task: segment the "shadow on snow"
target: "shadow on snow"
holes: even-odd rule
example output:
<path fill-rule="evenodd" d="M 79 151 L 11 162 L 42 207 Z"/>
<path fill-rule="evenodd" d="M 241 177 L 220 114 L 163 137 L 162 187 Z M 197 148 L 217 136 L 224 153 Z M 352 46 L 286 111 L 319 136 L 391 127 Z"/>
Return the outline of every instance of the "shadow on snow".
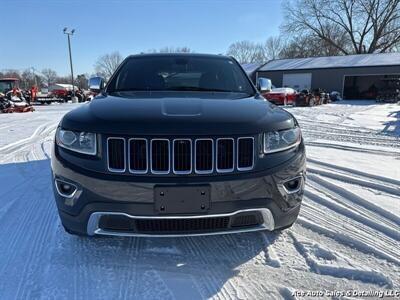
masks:
<path fill-rule="evenodd" d="M 270 233 L 266 239 L 263 233 L 253 233 L 217 236 L 170 238 L 74 237 L 64 232 L 58 217 L 51 186 L 50 160 L 0 165 L 0 271 L 0 299 L 15 298 L 82 298 L 86 299 L 101 298 L 128 298 L 199 299 L 212 297 L 220 292 L 225 293 L 224 285 L 228 289 L 233 287 L 226 282 L 237 275 L 239 266 L 258 256 L 257 261 L 262 264 L 268 264 L 268 247 L 275 242 L 280 234 Z"/>

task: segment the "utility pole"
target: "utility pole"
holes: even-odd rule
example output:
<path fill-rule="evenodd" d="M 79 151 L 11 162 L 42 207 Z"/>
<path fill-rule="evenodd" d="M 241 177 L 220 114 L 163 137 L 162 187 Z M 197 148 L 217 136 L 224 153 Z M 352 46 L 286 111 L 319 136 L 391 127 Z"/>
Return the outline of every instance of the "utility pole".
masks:
<path fill-rule="evenodd" d="M 72 60 L 71 47 L 70 36 L 74 35 L 75 29 L 72 29 L 70 32 L 66 26 L 63 30 L 63 33 L 67 35 L 68 43 L 69 55 L 71 74 L 72 93 L 72 102 L 76 102 L 76 100 L 77 100 L 75 96 L 74 83 L 73 67 Z"/>
<path fill-rule="evenodd" d="M 33 67 L 31 67 L 32 72 L 34 79 L 36 88 L 38 86 L 37 83 L 37 78 L 35 73 L 36 69 Z"/>

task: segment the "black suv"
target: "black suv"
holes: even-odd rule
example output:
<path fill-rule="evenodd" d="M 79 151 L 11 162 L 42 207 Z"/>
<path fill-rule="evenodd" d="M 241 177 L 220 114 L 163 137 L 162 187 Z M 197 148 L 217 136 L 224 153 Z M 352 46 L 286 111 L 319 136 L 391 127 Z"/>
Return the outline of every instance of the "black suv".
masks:
<path fill-rule="evenodd" d="M 185 54 L 148 54 L 131 56 L 125 59 L 103 89 L 101 78 L 93 78 L 90 83 L 92 90 L 100 90 L 100 94 L 89 104 L 82 105 L 64 116 L 57 129 L 52 160 L 54 193 L 61 221 L 66 231 L 73 234 L 140 236 L 167 236 L 213 234 L 287 228 L 294 223 L 299 213 L 305 178 L 305 149 L 299 126 L 295 118 L 286 111 L 271 104 L 261 96 L 238 63 L 233 58 L 217 55 Z M 263 91 L 265 80 L 260 78 L 258 90 Z"/>

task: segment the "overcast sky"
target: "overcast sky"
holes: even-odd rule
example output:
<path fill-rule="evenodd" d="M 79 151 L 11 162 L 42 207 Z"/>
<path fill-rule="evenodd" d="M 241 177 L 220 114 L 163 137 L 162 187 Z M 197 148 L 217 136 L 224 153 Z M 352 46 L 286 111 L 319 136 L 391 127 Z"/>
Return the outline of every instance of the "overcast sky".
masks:
<path fill-rule="evenodd" d="M 75 74 L 91 73 L 96 59 L 101 55 L 117 50 L 124 56 L 152 49 L 157 49 L 167 46 L 186 46 L 199 53 L 224 53 L 232 42 L 243 40 L 265 41 L 268 37 L 279 34 L 279 26 L 282 21 L 281 0 L 250 0 L 246 1 L 232 0 L 177 0 L 173 1 L 151 0 L 146 1 L 130 0 L 107 1 L 101 0 L 1 0 L 0 7 L 1 15 L 0 69 L 23 69 L 33 67 L 37 69 L 52 68 L 62 75 L 69 73 L 67 42 L 66 36 L 61 32 L 64 27 L 75 28 L 76 32 L 72 39 L 72 50 Z"/>

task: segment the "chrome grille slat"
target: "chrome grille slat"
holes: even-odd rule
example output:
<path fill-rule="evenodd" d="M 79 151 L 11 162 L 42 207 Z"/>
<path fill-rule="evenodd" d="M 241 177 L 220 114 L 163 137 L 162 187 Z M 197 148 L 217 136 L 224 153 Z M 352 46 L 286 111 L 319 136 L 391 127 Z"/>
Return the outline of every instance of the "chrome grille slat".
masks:
<path fill-rule="evenodd" d="M 239 171 L 243 171 L 250 170 L 253 168 L 254 164 L 254 138 L 252 137 L 241 137 L 237 139 L 237 168 Z"/>
<path fill-rule="evenodd" d="M 106 154 L 108 171 L 113 172 L 123 173 L 128 169 L 129 173 L 138 174 L 185 174 L 211 174 L 215 172 L 220 173 L 238 172 L 253 170 L 255 163 L 255 139 L 251 136 L 234 138 L 229 137 L 211 138 L 201 138 L 197 139 L 183 138 L 172 139 L 164 138 L 136 138 L 108 137 L 106 144 L 107 152 Z"/>
<path fill-rule="evenodd" d="M 217 148 L 216 153 L 217 151 L 216 158 L 216 168 L 217 172 L 222 173 L 230 172 L 234 171 L 234 160 L 235 154 L 234 139 L 232 138 L 219 138 L 217 139 L 216 148 Z"/>
<path fill-rule="evenodd" d="M 132 138 L 128 140 L 128 158 L 129 172 L 137 174 L 146 174 L 148 171 L 148 143 L 147 139 L 141 138 Z"/>
<path fill-rule="evenodd" d="M 151 139 L 150 160 L 151 172 L 155 174 L 168 174 L 170 171 L 170 141 L 167 139 Z"/>
<path fill-rule="evenodd" d="M 213 172 L 214 166 L 214 141 L 211 139 L 198 139 L 196 140 L 195 141 L 195 173 L 200 174 L 208 174 Z"/>
<path fill-rule="evenodd" d="M 189 139 L 174 139 L 173 142 L 173 149 L 172 153 L 173 163 L 173 172 L 176 174 L 190 174 L 192 171 L 192 141 Z"/>
<path fill-rule="evenodd" d="M 125 147 L 125 140 L 126 139 L 117 137 L 107 138 L 107 166 L 109 171 L 114 172 L 118 172 L 120 173 L 125 172 L 126 168 Z"/>

